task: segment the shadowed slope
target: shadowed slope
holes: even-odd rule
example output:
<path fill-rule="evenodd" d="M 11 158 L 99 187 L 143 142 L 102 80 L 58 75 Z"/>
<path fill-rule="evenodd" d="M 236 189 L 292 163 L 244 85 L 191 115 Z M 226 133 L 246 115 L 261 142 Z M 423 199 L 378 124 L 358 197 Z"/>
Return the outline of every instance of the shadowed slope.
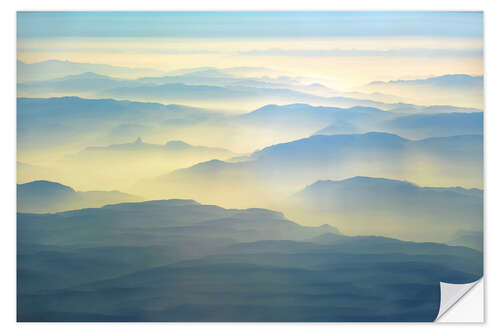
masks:
<path fill-rule="evenodd" d="M 470 249 L 431 243 L 414 243 L 379 237 L 349 237 L 333 233 L 335 229 L 329 226 L 307 228 L 286 220 L 281 213 L 264 209 L 230 210 L 215 206 L 202 205 L 190 200 L 170 200 L 112 205 L 97 209 L 87 209 L 54 214 L 18 214 L 18 320 L 25 321 L 333 321 L 432 321 L 439 309 L 439 282 L 462 283 L 473 281 L 482 275 L 482 253 Z"/>

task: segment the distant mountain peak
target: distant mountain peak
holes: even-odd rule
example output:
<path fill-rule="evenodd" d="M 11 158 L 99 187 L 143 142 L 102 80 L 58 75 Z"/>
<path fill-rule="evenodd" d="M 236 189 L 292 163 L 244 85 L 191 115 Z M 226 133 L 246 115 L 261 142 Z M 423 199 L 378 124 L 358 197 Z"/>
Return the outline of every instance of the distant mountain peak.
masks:
<path fill-rule="evenodd" d="M 313 84 L 309 84 L 308 87 L 317 88 L 327 88 L 327 87 L 319 83 L 311 83 Z"/>
<path fill-rule="evenodd" d="M 262 107 L 256 110 L 256 111 L 263 110 L 271 110 L 277 108 L 289 109 L 306 108 L 310 108 L 314 107 L 310 105 L 305 103 L 295 103 L 291 104 L 281 105 L 273 104 L 269 104 Z"/>
<path fill-rule="evenodd" d="M 179 149 L 186 149 L 192 147 L 192 146 L 185 142 L 180 140 L 171 140 L 173 141 L 168 141 L 165 145 L 166 148 Z"/>
<path fill-rule="evenodd" d="M 135 141 L 134 144 L 143 144 L 143 142 L 141 138 L 142 137 L 138 137 Z"/>
<path fill-rule="evenodd" d="M 53 79 L 48 81 L 57 82 L 73 80 L 104 80 L 115 81 L 120 80 L 109 76 L 98 74 L 94 72 L 83 72 L 85 73 L 75 74 L 69 75 L 58 78 Z"/>
<path fill-rule="evenodd" d="M 333 147 L 344 147 L 348 144 L 357 145 L 364 144 L 368 144 L 373 146 L 377 145 L 386 148 L 399 148 L 410 141 L 406 139 L 394 134 L 383 132 L 369 132 L 362 134 L 345 134 L 323 135 L 314 135 L 310 137 L 284 143 L 275 144 L 253 153 L 252 157 L 258 158 L 263 157 L 284 156 L 291 151 L 295 150 L 293 154 L 296 154 L 297 149 L 301 149 L 302 151 L 306 151 L 304 147 L 314 147 L 318 152 L 320 148 L 327 151 Z"/>
<path fill-rule="evenodd" d="M 105 204 L 135 201 L 141 201 L 142 198 L 118 191 L 77 191 L 70 187 L 59 183 L 43 180 L 38 180 L 31 182 L 17 185 L 17 208 L 18 212 L 42 213 L 49 213 L 94 207 L 99 207 Z"/>
<path fill-rule="evenodd" d="M 86 78 L 109 78 L 108 76 L 99 74 L 92 72 L 84 72 L 84 73 L 76 75 L 67 76 L 67 78 L 71 77 Z"/>
<path fill-rule="evenodd" d="M 227 165 L 228 163 L 218 159 L 214 159 L 207 161 L 198 163 L 193 166 L 195 168 L 204 168 L 208 167 L 209 168 Z"/>
<path fill-rule="evenodd" d="M 401 180 L 378 177 L 358 176 L 354 176 L 356 177 L 352 177 L 340 180 L 319 180 L 312 184 L 306 188 L 328 186 L 337 184 L 360 185 L 373 185 L 377 184 L 394 185 L 401 185 L 413 187 L 419 187 L 413 183 L 407 181 Z"/>
<path fill-rule="evenodd" d="M 482 81 L 484 76 L 476 76 L 465 74 L 445 74 L 447 75 L 435 76 L 422 79 L 404 80 L 377 81 L 372 81 L 367 85 L 375 85 L 398 84 L 396 85 L 403 84 L 407 84 L 436 83 L 459 84 L 470 83 L 478 80 Z"/>
<path fill-rule="evenodd" d="M 449 195 L 470 196 L 478 198 L 482 198 L 482 190 L 476 189 L 467 189 L 460 187 L 423 187 L 411 182 L 404 180 L 393 179 L 377 177 L 357 176 L 339 180 L 319 180 L 307 186 L 295 195 L 309 195 L 324 196 L 325 194 L 340 193 L 345 194 L 354 192 L 359 193 L 368 192 L 381 194 L 382 193 L 388 193 L 392 192 L 396 195 L 401 195 L 404 193 L 427 193 L 428 195 L 442 193 L 448 193 Z"/>
<path fill-rule="evenodd" d="M 18 189 L 30 189 L 40 191 L 48 191 L 48 190 L 52 191 L 69 192 L 74 193 L 75 191 L 74 189 L 68 186 L 64 185 L 60 183 L 44 180 L 37 180 L 35 181 L 29 182 L 17 185 Z"/>

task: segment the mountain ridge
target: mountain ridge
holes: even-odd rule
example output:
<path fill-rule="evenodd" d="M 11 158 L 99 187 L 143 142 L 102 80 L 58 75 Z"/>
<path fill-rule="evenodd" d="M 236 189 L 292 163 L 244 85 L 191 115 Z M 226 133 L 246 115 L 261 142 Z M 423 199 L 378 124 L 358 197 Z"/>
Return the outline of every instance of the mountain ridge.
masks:
<path fill-rule="evenodd" d="M 139 197 L 118 191 L 77 191 L 70 187 L 57 182 L 42 180 L 38 180 L 21 184 L 17 184 L 17 212 L 46 213 L 67 210 L 70 208 L 77 208 L 102 206 L 107 203 L 120 201 L 129 201 L 140 200 Z"/>

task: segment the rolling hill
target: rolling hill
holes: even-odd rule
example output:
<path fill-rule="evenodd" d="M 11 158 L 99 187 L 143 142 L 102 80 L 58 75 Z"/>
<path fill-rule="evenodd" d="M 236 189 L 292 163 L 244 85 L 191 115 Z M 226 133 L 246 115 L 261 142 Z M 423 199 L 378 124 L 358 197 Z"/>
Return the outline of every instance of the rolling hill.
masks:
<path fill-rule="evenodd" d="M 88 191 L 84 192 L 76 191 L 70 187 L 54 182 L 40 180 L 17 185 L 17 212 L 43 213 L 54 212 L 89 207 L 99 207 L 107 204 L 123 202 L 140 201 L 139 197 L 116 191 Z"/>
<path fill-rule="evenodd" d="M 17 301 L 19 321 L 194 321 L 432 321 L 439 311 L 439 282 L 462 283 L 474 281 L 482 275 L 482 253 L 468 248 L 432 243 L 415 243 L 380 237 L 350 237 L 338 234 L 333 226 L 305 227 L 288 220 L 279 212 L 260 209 L 237 210 L 199 204 L 190 200 L 169 200 L 122 204 L 51 214 L 18 214 Z"/>

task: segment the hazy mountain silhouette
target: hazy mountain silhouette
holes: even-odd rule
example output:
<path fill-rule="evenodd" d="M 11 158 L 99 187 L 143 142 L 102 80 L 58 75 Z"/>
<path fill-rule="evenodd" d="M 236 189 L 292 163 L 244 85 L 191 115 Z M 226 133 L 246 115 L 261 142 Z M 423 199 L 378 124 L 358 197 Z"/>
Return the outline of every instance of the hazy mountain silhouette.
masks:
<path fill-rule="evenodd" d="M 17 82 L 40 81 L 53 79 L 71 75 L 77 75 L 88 72 L 93 72 L 102 75 L 118 76 L 124 78 L 131 78 L 145 76 L 157 76 L 163 74 L 162 72 L 154 69 L 146 69 L 122 67 L 103 64 L 96 64 L 73 62 L 69 61 L 51 60 L 33 63 L 26 63 L 17 59 Z"/>
<path fill-rule="evenodd" d="M 265 88 L 252 86 L 234 85 L 225 85 L 223 86 L 213 85 L 174 83 L 165 83 L 157 85 L 151 84 L 136 87 L 117 87 L 102 91 L 99 96 L 104 97 L 122 98 L 131 99 L 142 101 L 171 102 L 184 104 L 189 102 L 206 107 L 222 107 L 227 108 L 227 104 L 233 108 L 237 107 L 240 102 L 239 110 L 258 107 L 272 102 L 285 103 L 290 101 L 321 104 L 335 104 L 335 100 L 302 92 L 288 88 Z"/>
<path fill-rule="evenodd" d="M 341 230 L 350 232 L 388 234 L 402 235 L 406 234 L 425 239 L 426 234 L 434 234 L 430 239 L 452 240 L 458 230 L 468 230 L 482 233 L 483 209 L 483 194 L 481 190 L 450 187 L 421 187 L 409 182 L 383 178 L 355 177 L 338 181 L 322 180 L 308 186 L 293 196 L 290 205 L 304 209 L 303 215 L 316 216 L 320 215 L 326 220 L 344 220 L 349 222 L 342 224 Z M 457 241 L 453 244 L 469 246 L 471 244 Z"/>
<path fill-rule="evenodd" d="M 92 98 L 111 98 L 130 99 L 148 102 L 186 103 L 207 106 L 207 102 L 216 101 L 251 103 L 255 107 L 265 104 L 265 102 L 294 100 L 308 102 L 329 102 L 328 98 L 307 93 L 319 91 L 317 88 L 295 83 L 289 84 L 287 79 L 253 78 L 243 78 L 225 74 L 222 70 L 213 69 L 204 71 L 198 71 L 177 76 L 154 77 L 131 80 L 118 79 L 89 72 L 44 81 L 22 82 L 17 85 L 18 97 L 31 97 L 64 96 L 76 94 L 83 97 Z M 224 106 L 224 104 L 215 104 L 210 105 Z"/>
<path fill-rule="evenodd" d="M 417 114 L 393 117 L 384 121 L 371 122 L 371 129 L 378 129 L 413 139 L 421 139 L 431 137 L 451 136 L 471 134 L 483 135 L 483 112 L 474 112 L 472 113 L 448 113 L 426 114 L 421 113 Z M 346 133 L 350 131 L 350 133 L 360 132 L 360 127 L 356 121 L 345 122 L 337 121 L 317 132 L 316 134 L 330 135 Z M 366 124 L 364 128 L 368 128 L 370 124 Z"/>
<path fill-rule="evenodd" d="M 169 119 L 177 119 L 182 116 L 187 117 L 203 119 L 215 115 L 214 113 L 204 109 L 179 105 L 166 105 L 155 103 L 144 103 L 138 102 L 108 99 L 87 99 L 76 97 L 62 97 L 58 98 L 17 98 L 18 113 L 18 117 L 27 122 L 32 122 L 45 120 L 58 121 L 70 119 L 88 118 L 92 121 L 118 120 L 122 119 L 133 120 L 140 120 L 145 118 L 149 120 L 163 121 Z"/>
<path fill-rule="evenodd" d="M 18 148 L 35 150 L 72 145 L 82 146 L 95 145 L 99 146 L 129 140 L 141 136 L 160 138 L 170 133 L 170 138 L 177 138 L 189 141 L 194 126 L 198 131 L 208 131 L 218 133 L 221 137 L 206 145 L 218 146 L 223 142 L 222 134 L 244 136 L 246 142 L 256 142 L 250 149 L 309 136 L 319 131 L 329 134 L 343 134 L 362 133 L 376 129 L 421 138 L 420 133 L 435 134 L 434 126 L 428 125 L 429 129 L 425 129 L 425 116 L 415 124 L 416 129 L 411 128 L 411 120 L 390 123 L 398 114 L 369 107 L 354 107 L 345 109 L 330 107 L 314 107 L 306 104 L 276 105 L 268 105 L 250 113 L 239 116 L 229 116 L 208 110 L 172 104 L 167 105 L 103 99 L 97 100 L 74 97 L 44 98 L 17 98 L 17 120 Z M 451 130 L 436 135 L 458 134 L 467 134 L 471 132 L 462 120 L 452 121 L 447 127 Z M 236 150 L 240 147 L 227 147 Z M 262 142 L 255 140 L 256 135 Z M 267 131 L 273 134 L 261 133 Z"/>
<path fill-rule="evenodd" d="M 396 106 L 397 111 L 385 111 L 376 107 L 357 106 L 348 108 L 344 108 L 321 106 L 313 106 L 306 104 L 274 105 L 270 104 L 249 113 L 236 117 L 236 123 L 248 127 L 257 128 L 261 131 L 269 131 L 279 138 L 281 142 L 294 140 L 317 134 L 331 135 L 340 134 L 358 134 L 375 131 L 387 132 L 413 139 L 421 139 L 434 136 L 446 136 L 470 134 L 482 134 L 482 113 L 468 109 L 449 107 L 418 107 L 414 105 L 406 105 L 407 109 L 401 105 Z M 456 113 L 457 110 L 466 110 L 470 113 Z M 411 115 L 401 116 L 401 113 L 410 113 Z"/>
<path fill-rule="evenodd" d="M 147 143 L 139 137 L 133 141 L 105 146 L 91 146 L 84 149 L 75 154 L 69 154 L 59 161 L 61 172 L 58 176 L 61 182 L 65 180 L 71 181 L 71 177 L 75 174 L 86 174 L 89 179 L 85 187 L 117 188 L 126 192 L 139 193 L 129 188 L 142 178 L 158 176 L 181 167 L 187 167 L 197 163 L 215 158 L 226 159 L 233 157 L 235 153 L 222 148 L 191 145 L 181 140 L 172 140 L 162 144 Z M 147 191 L 138 194 L 148 196 Z"/>
<path fill-rule="evenodd" d="M 143 242 L 142 237 L 151 237 L 147 245 L 161 245 L 164 240 L 170 237 L 178 237 L 178 242 L 187 237 L 214 239 L 219 238 L 230 239 L 234 241 L 272 239 L 284 239 L 305 240 L 323 233 L 335 233 L 339 231 L 334 227 L 326 225 L 319 227 L 304 227 L 286 219 L 281 213 L 264 209 L 248 209 L 244 210 L 226 209 L 217 206 L 203 205 L 191 200 L 161 200 L 135 203 L 124 203 L 105 206 L 101 208 L 92 208 L 59 213 L 55 215 L 21 215 L 23 223 L 20 227 L 29 230 L 34 226 L 31 221 L 44 221 L 45 225 L 50 228 L 64 225 L 68 226 L 76 223 L 73 228 L 62 230 L 56 235 L 45 235 L 50 238 L 43 244 L 61 245 L 65 244 L 84 245 L 98 244 L 103 245 L 117 244 L 137 245 Z M 92 234 L 78 236 L 78 240 L 74 239 L 81 231 L 80 227 L 94 229 Z M 129 238 L 125 236 L 127 230 L 136 233 L 137 238 Z M 113 226 L 114 230 L 101 230 L 103 226 Z M 139 238 L 140 232 L 135 230 L 139 227 L 146 233 Z M 139 226 L 137 221 L 140 215 L 143 221 Z M 25 241 L 30 242 L 27 235 L 33 235 L 27 231 Z M 124 234 L 120 236 L 116 231 L 121 229 Z M 100 235 L 95 239 L 94 231 Z M 155 235 L 148 235 L 154 229 Z"/>
<path fill-rule="evenodd" d="M 112 153 L 115 152 L 151 152 L 168 153 L 183 152 L 196 153 L 200 154 L 205 153 L 224 156 L 228 157 L 234 154 L 228 150 L 220 148 L 207 147 L 201 146 L 194 146 L 180 140 L 169 141 L 163 145 L 146 143 L 139 137 L 133 142 L 121 144 L 117 144 L 101 147 L 87 147 L 84 151 L 85 153 L 94 152 Z"/>
<path fill-rule="evenodd" d="M 368 84 L 372 86 L 387 85 L 398 85 L 411 86 L 428 85 L 436 87 L 456 88 L 468 90 L 471 89 L 478 88 L 482 89 L 483 85 L 483 76 L 474 76 L 463 74 L 449 74 L 445 75 L 423 79 L 407 80 L 394 80 L 385 82 L 383 81 L 374 81 Z"/>
<path fill-rule="evenodd" d="M 333 95 L 334 91 L 323 85 L 317 83 L 309 84 L 302 84 L 298 79 L 282 75 L 277 77 L 259 75 L 259 72 L 270 73 L 270 69 L 247 68 L 250 70 L 240 70 L 233 68 L 220 69 L 211 67 L 204 68 L 170 72 L 168 76 L 143 78 L 136 80 L 144 84 L 152 84 L 159 85 L 169 83 L 180 83 L 188 85 L 200 85 L 242 87 L 264 88 L 275 89 L 288 89 L 315 94 L 326 95 Z"/>
<path fill-rule="evenodd" d="M 471 249 L 432 243 L 414 243 L 379 237 L 350 237 L 336 234 L 333 227 L 304 227 L 285 219 L 281 213 L 262 209 L 237 210 L 199 204 L 190 200 L 170 200 L 136 203 L 127 203 L 53 214 L 18 214 L 18 275 L 18 321 L 132 321 L 332 321 L 432 321 L 439 310 L 439 282 L 462 283 L 474 281 L 482 275 L 482 254 Z"/>
<path fill-rule="evenodd" d="M 38 78 L 39 82 L 18 82 L 19 96 L 71 95 L 130 98 L 146 101 L 190 102 L 203 106 L 216 105 L 237 110 L 260 107 L 251 113 L 229 116 L 193 107 L 101 99 L 95 100 L 73 97 L 51 98 L 18 98 L 18 150 L 29 149 L 49 157 L 48 149 L 61 149 L 66 156 L 52 163 L 60 169 L 51 172 L 70 178 L 80 174 L 90 188 L 93 181 L 104 187 L 107 180 L 124 187 L 140 178 L 148 178 L 141 193 L 164 198 L 185 198 L 240 207 L 267 207 L 286 212 L 260 208 L 230 209 L 179 199 L 139 202 L 140 198 L 116 191 L 80 192 L 56 182 L 38 181 L 18 185 L 17 243 L 18 321 L 433 321 L 439 309 L 439 282 L 468 283 L 482 277 L 482 212 L 483 197 L 482 186 L 482 113 L 475 109 L 446 106 L 453 104 L 477 105 L 479 78 L 448 76 L 424 82 L 373 83 L 374 89 L 396 87 L 398 92 L 429 92 L 429 100 L 447 105 L 384 103 L 354 94 L 343 96 L 318 83 L 305 85 L 295 78 L 254 76 L 250 68 L 227 69 L 205 68 L 186 70 L 164 76 L 136 78 L 140 72 L 118 67 L 51 61 L 35 65 L 18 64 L 24 78 Z M 245 157 L 228 160 L 233 154 L 210 141 L 216 134 L 227 140 L 255 141 L 255 147 L 263 147 L 267 135 L 272 144 Z M 414 240 L 432 240 L 449 244 L 408 242 L 375 234 Z M 200 143 L 200 132 L 208 138 L 201 147 L 184 142 Z M 327 105 L 289 104 L 285 105 L 267 104 L 295 102 Z M 406 179 L 429 187 L 388 178 Z M 36 170 L 24 163 L 20 170 Z M 39 161 L 22 155 L 19 160 Z M 310 135 L 318 131 L 332 135 Z M 317 180 L 351 178 L 340 181 Z M 181 127 L 190 129 L 179 135 Z M 420 114 L 400 116 L 404 112 Z M 246 133 L 247 127 L 258 131 Z"/>
<path fill-rule="evenodd" d="M 139 197 L 116 191 L 93 191 L 79 192 L 70 187 L 54 182 L 41 180 L 17 185 L 17 211 L 20 212 L 46 213 L 87 207 L 99 207 L 107 204 L 114 203 L 134 201 L 140 201 Z"/>
<path fill-rule="evenodd" d="M 240 116 L 240 120 L 245 123 L 258 126 L 293 127 L 307 126 L 313 129 L 332 122 L 341 123 L 342 130 L 350 133 L 355 128 L 360 131 L 369 127 L 376 128 L 378 123 L 382 121 L 394 117 L 390 112 L 386 112 L 376 108 L 359 106 L 348 108 L 342 108 L 318 106 L 313 106 L 306 104 L 292 104 L 288 105 L 267 105 L 247 114 Z"/>
<path fill-rule="evenodd" d="M 165 97 L 170 101 L 183 102 L 192 100 L 215 99 L 225 98 L 229 99 L 240 98 L 244 99 L 260 97 L 268 95 L 283 98 L 283 94 L 287 93 L 298 98 L 313 100 L 319 100 L 323 97 L 314 95 L 317 94 L 330 96 L 335 92 L 321 84 L 301 84 L 298 80 L 284 76 L 273 78 L 268 76 L 250 77 L 243 76 L 230 69 L 207 68 L 207 69 L 194 70 L 161 77 L 156 76 L 130 80 L 120 79 L 88 71 L 76 73 L 67 76 L 28 82 L 30 80 L 18 81 L 18 96 L 29 97 L 63 96 L 71 94 L 79 94 L 83 97 L 98 98 L 98 97 L 131 98 L 149 101 L 165 101 Z M 350 104 L 357 100 L 348 98 Z M 376 101 L 365 101 L 377 105 Z M 147 90 L 151 90 L 151 94 L 147 95 Z"/>
<path fill-rule="evenodd" d="M 406 113 L 410 114 L 415 113 L 431 114 L 448 113 L 461 113 L 482 112 L 482 109 L 467 107 L 463 107 L 448 105 L 439 105 L 423 106 L 411 104 L 403 103 L 397 103 L 391 104 L 389 111 L 397 113 Z"/>
<path fill-rule="evenodd" d="M 476 112 L 474 113 L 450 113 L 429 115 L 419 114 L 397 117 L 397 118 L 386 121 L 383 127 L 389 131 L 414 138 L 419 138 L 443 136 L 452 136 L 468 134 L 472 134 L 483 135 L 483 112 Z"/>
<path fill-rule="evenodd" d="M 407 164 L 409 159 L 433 159 L 435 164 L 435 173 L 451 176 L 455 173 L 460 173 L 461 181 L 457 184 L 482 184 L 482 135 L 469 135 L 427 139 L 412 141 L 393 134 L 373 132 L 364 134 L 334 135 L 318 135 L 295 141 L 269 146 L 252 154 L 246 162 L 237 162 L 233 163 L 218 161 L 205 162 L 192 167 L 174 172 L 170 177 L 195 177 L 195 179 L 216 179 L 220 182 L 220 177 L 212 178 L 216 176 L 223 176 L 226 171 L 250 173 L 262 180 L 286 180 L 287 184 L 304 182 L 311 183 L 319 178 L 344 177 L 354 176 L 368 172 L 375 176 L 393 177 L 397 175 L 414 176 L 418 173 L 405 173 L 414 166 Z M 168 179 L 170 175 L 163 178 Z"/>
<path fill-rule="evenodd" d="M 122 98 L 151 102 L 191 104 L 195 101 L 199 105 L 211 107 L 227 106 L 227 102 L 240 109 L 255 108 L 267 103 L 288 103 L 292 102 L 309 103 L 341 107 L 365 106 L 400 112 L 436 112 L 436 108 L 444 112 L 463 112 L 480 111 L 476 109 L 448 106 L 456 104 L 452 99 L 439 103 L 444 105 L 437 105 L 429 107 L 418 105 L 402 103 L 403 98 L 399 98 L 397 102 L 387 103 L 377 99 L 377 94 L 383 96 L 385 94 L 376 93 L 368 94 L 336 91 L 317 83 L 305 84 L 295 78 L 284 76 L 275 77 L 263 76 L 248 77 L 230 69 L 203 68 L 183 71 L 165 76 L 144 77 L 137 79 L 126 79 L 103 75 L 100 71 L 93 72 L 88 70 L 73 72 L 69 75 L 61 77 L 50 76 L 51 79 L 26 82 L 30 80 L 18 81 L 18 97 L 31 97 L 64 96 L 76 94 L 82 97 L 91 98 Z M 369 84 L 369 87 L 382 85 L 382 82 Z M 223 99 L 225 104 L 214 103 Z"/>
<path fill-rule="evenodd" d="M 152 103 L 145 103 L 107 99 L 85 99 L 77 97 L 63 97 L 59 98 L 17 98 L 17 125 L 18 145 L 25 148 L 52 147 L 80 141 L 88 142 L 96 137 L 111 133 L 117 128 L 124 125 L 133 124 L 151 133 L 153 128 L 159 128 L 164 129 L 172 127 L 181 127 L 196 124 L 211 119 L 220 119 L 221 115 L 208 110 L 178 105 L 167 105 Z"/>
<path fill-rule="evenodd" d="M 477 230 L 481 228 L 482 190 L 466 190 L 456 186 L 482 188 L 482 136 L 471 135 L 415 140 L 410 140 L 388 133 L 357 134 L 324 136 L 320 135 L 267 147 L 252 154 L 245 159 L 223 160 L 212 160 L 200 163 L 140 182 L 132 192 L 141 193 L 147 190 L 159 197 L 169 198 L 179 196 L 219 205 L 248 205 L 282 210 L 293 219 L 309 225 L 339 220 L 341 230 L 346 227 L 350 234 L 378 233 L 414 240 L 448 241 L 457 229 Z M 375 222 L 371 224 L 370 209 L 363 206 L 356 207 L 358 194 L 354 191 L 351 208 L 335 212 L 309 209 L 305 206 L 290 204 L 288 197 L 320 179 L 342 179 L 361 175 L 375 178 L 404 179 L 420 184 L 421 188 L 412 184 L 407 196 L 398 197 L 401 193 L 393 191 L 394 208 L 385 202 L 381 207 L 371 207 Z M 429 232 L 424 228 L 418 229 L 417 225 L 433 226 L 435 232 Z M 388 224 L 383 222 L 387 215 L 399 219 Z M 411 200 L 422 197 L 420 204 L 414 207 Z M 428 197 L 437 201 L 425 199 L 426 193 L 432 193 Z M 370 197 L 366 197 L 367 206 L 371 201 Z M 356 223 L 349 224 L 349 219 L 354 219 Z M 338 193 L 341 198 L 349 198 Z M 438 196 L 443 196 L 442 200 L 437 200 Z M 425 187 L 429 184 L 436 188 Z M 373 202 L 379 202 L 376 196 Z M 377 185 L 386 186 L 385 182 Z"/>
<path fill-rule="evenodd" d="M 136 86 L 141 85 L 133 80 L 127 80 L 115 78 L 90 72 L 66 76 L 61 78 L 57 78 L 45 81 L 36 81 L 32 82 L 18 83 L 17 87 L 18 91 L 18 96 L 28 97 L 63 96 L 78 94 L 82 94 L 85 96 L 96 96 L 95 92 L 104 89 L 111 89 L 118 86 Z"/>
<path fill-rule="evenodd" d="M 167 72 L 168 75 L 173 76 L 192 74 L 198 75 L 201 73 L 206 76 L 227 76 L 250 77 L 262 77 L 269 78 L 269 76 L 282 76 L 281 73 L 272 69 L 264 67 L 248 66 L 242 66 L 222 68 L 213 67 L 207 66 L 202 67 L 190 68 L 179 69 Z"/>
<path fill-rule="evenodd" d="M 407 102 L 421 104 L 450 105 L 457 105 L 465 107 L 483 108 L 483 76 L 474 76 L 463 74 L 451 74 L 440 76 L 413 80 L 375 81 L 370 83 L 361 89 L 365 91 L 385 93 L 399 96 Z"/>
<path fill-rule="evenodd" d="M 437 138 L 430 138 L 422 140 L 409 140 L 393 134 L 374 132 L 372 133 L 348 135 L 333 135 L 329 136 L 319 135 L 299 140 L 267 147 L 254 153 L 252 157 L 257 160 L 259 164 L 267 164 L 268 168 L 272 168 L 269 164 L 282 167 L 284 175 L 289 171 L 295 173 L 302 169 L 304 173 L 309 170 L 319 172 L 316 179 L 321 178 L 326 174 L 336 175 L 336 178 L 343 177 L 342 174 L 349 173 L 353 176 L 365 173 L 360 171 L 364 169 L 373 174 L 378 173 L 377 169 L 389 179 L 392 175 L 400 175 L 413 166 L 405 164 L 410 159 L 434 159 L 435 169 L 451 173 L 460 171 L 456 167 L 460 166 L 463 179 L 461 184 L 468 184 L 463 182 L 466 178 L 473 179 L 474 184 L 482 184 L 481 178 L 482 172 L 482 143 L 483 139 L 481 135 L 468 135 Z"/>

